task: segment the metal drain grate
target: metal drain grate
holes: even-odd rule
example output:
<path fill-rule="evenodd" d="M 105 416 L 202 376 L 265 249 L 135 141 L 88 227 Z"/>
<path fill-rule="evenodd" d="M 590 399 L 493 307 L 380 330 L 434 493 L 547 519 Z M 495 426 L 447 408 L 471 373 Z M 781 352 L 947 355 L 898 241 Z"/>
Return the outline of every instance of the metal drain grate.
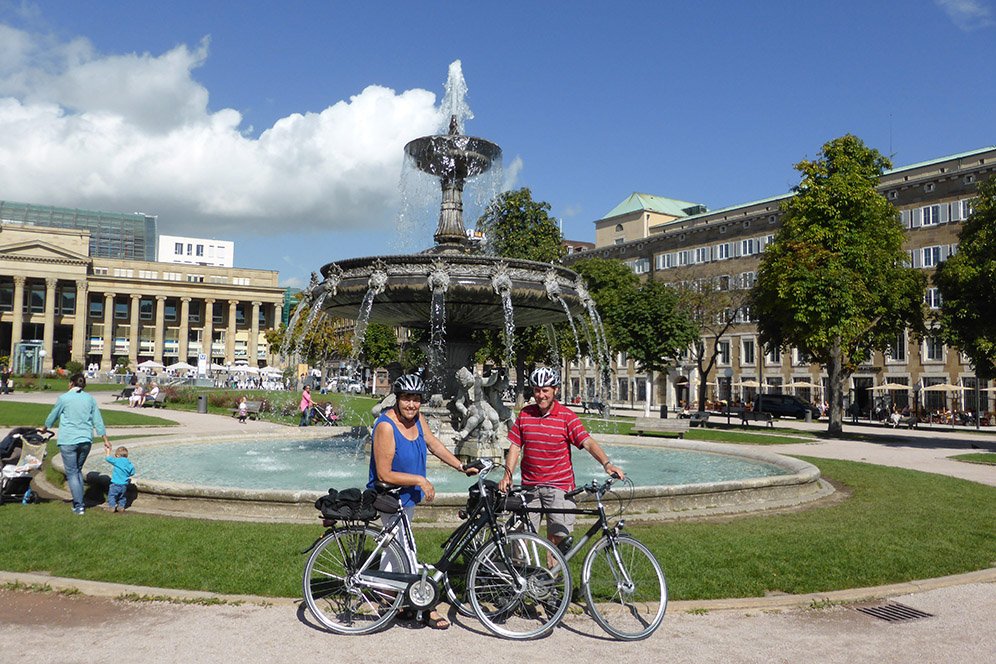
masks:
<path fill-rule="evenodd" d="M 910 621 L 923 618 L 933 617 L 933 615 L 898 603 L 887 603 L 871 606 L 855 607 L 857 611 L 861 612 L 876 618 L 890 622 L 895 622 Z"/>

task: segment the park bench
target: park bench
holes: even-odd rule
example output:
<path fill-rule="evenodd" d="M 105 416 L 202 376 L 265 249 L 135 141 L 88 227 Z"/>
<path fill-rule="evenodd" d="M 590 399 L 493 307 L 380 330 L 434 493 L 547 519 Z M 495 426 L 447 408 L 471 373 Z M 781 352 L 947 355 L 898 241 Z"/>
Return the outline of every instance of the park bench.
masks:
<path fill-rule="evenodd" d="M 165 408 L 166 399 L 166 395 L 164 392 L 160 391 L 153 399 L 146 398 L 142 405 L 144 407 L 161 408 Z"/>
<path fill-rule="evenodd" d="M 248 418 L 253 420 L 257 420 L 260 413 L 261 405 L 261 401 L 246 401 L 246 410 Z M 239 408 L 237 407 L 233 409 L 232 416 L 236 418 L 239 414 Z"/>
<path fill-rule="evenodd" d="M 122 387 L 122 391 L 117 394 L 113 395 L 115 401 L 122 399 L 127 400 L 131 397 L 135 390 L 135 387 L 132 386 Z"/>
<path fill-rule="evenodd" d="M 741 426 L 748 426 L 751 420 L 765 423 L 769 427 L 773 427 L 774 417 L 771 413 L 763 412 L 745 411 L 741 413 Z"/>
<path fill-rule="evenodd" d="M 666 432 L 667 433 L 677 433 L 679 438 L 684 438 L 685 433 L 688 431 L 692 421 L 691 418 L 669 418 L 637 417 L 633 427 L 633 432 L 637 434 Z"/>

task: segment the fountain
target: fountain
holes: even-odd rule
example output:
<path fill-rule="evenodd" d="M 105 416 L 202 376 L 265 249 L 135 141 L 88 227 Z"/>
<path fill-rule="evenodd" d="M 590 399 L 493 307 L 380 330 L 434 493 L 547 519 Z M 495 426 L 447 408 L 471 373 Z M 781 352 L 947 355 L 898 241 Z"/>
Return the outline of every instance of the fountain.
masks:
<path fill-rule="evenodd" d="M 480 384 L 467 394 L 460 376 L 473 366 L 473 354 L 478 348 L 472 336 L 476 330 L 495 330 L 503 333 L 508 358 L 516 329 L 568 321 L 577 336 L 575 320 L 595 311 L 577 274 L 566 268 L 543 263 L 487 255 L 468 239 L 463 219 L 463 192 L 467 180 L 486 173 L 502 155 L 498 144 L 461 133 L 464 84 L 458 60 L 451 68 L 443 108 L 451 111 L 447 133 L 418 138 L 405 145 L 404 154 L 414 168 L 438 179 L 442 194 L 433 246 L 417 254 L 357 258 L 330 263 L 320 269 L 324 280 L 311 283 L 301 309 L 322 310 L 330 316 L 355 320 L 354 354 L 359 347 L 368 322 L 375 321 L 399 327 L 430 329 L 428 384 L 437 392 L 423 411 L 435 433 L 445 442 L 452 442 L 458 456 L 469 458 L 480 456 L 501 457 L 505 447 L 508 417 L 499 418 Z"/>

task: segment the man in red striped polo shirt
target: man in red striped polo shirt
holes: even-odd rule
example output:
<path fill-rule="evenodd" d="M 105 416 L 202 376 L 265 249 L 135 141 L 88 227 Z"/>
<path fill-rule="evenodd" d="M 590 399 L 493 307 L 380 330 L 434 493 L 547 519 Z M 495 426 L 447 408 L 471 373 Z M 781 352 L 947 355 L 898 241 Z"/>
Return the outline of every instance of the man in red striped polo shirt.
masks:
<path fill-rule="evenodd" d="M 533 371 L 530 379 L 535 403 L 524 407 L 508 434 L 511 444 L 506 460 L 507 471 L 499 486 L 500 490 L 507 491 L 512 481 L 512 475 L 521 457 L 521 477 L 529 506 L 547 509 L 572 509 L 577 506 L 573 500 L 565 497 L 565 493 L 575 489 L 575 483 L 570 446 L 586 450 L 600 463 L 607 473 L 624 477 L 623 471 L 612 463 L 600 446 L 590 435 L 577 415 L 556 400 L 557 390 L 560 384 L 560 376 L 556 370 L 541 366 Z M 558 546 L 570 533 L 575 523 L 575 514 L 547 514 L 547 537 Z M 538 532 L 540 514 L 532 514 L 533 527 Z"/>

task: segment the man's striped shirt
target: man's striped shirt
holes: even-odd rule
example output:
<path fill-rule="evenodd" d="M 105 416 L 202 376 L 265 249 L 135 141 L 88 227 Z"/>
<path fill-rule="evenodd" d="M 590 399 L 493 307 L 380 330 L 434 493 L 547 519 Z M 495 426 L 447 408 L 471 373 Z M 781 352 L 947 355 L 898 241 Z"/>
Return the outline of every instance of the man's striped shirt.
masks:
<path fill-rule="evenodd" d="M 550 486 L 567 491 L 574 490 L 575 484 L 570 445 L 580 448 L 590 436 L 580 419 L 575 413 L 556 401 L 545 416 L 541 414 L 537 405 L 533 404 L 524 407 L 509 432 L 508 437 L 511 443 L 521 448 L 521 478 L 523 486 Z"/>

